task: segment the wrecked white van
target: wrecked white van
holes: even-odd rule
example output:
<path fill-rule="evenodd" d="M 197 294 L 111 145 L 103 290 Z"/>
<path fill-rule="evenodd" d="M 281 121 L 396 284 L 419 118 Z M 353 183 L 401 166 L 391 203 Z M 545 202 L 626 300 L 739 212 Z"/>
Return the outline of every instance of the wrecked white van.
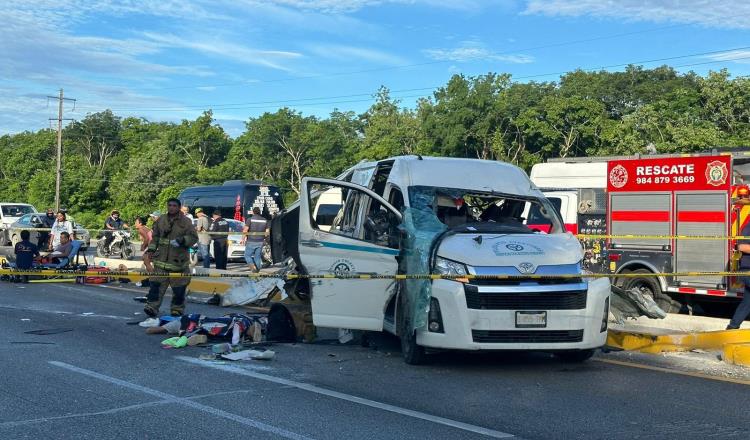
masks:
<path fill-rule="evenodd" d="M 587 279 L 581 268 L 582 250 L 577 238 L 565 231 L 558 214 L 520 168 L 505 163 L 467 159 L 408 156 L 358 164 L 338 179 L 304 178 L 299 201 L 274 221 L 272 233 L 275 260 L 293 258 L 301 275 L 365 275 L 371 278 L 359 279 L 313 277 L 296 282 L 294 296 L 310 301 L 314 326 L 390 332 L 401 338 L 404 359 L 411 364 L 422 362 L 426 349 L 475 350 L 534 350 L 554 352 L 566 360 L 583 361 L 605 343 L 610 290 L 608 279 Z M 341 207 L 329 226 L 315 223 L 318 201 L 334 190 L 341 192 Z M 522 214 L 530 203 L 550 219 L 549 234 L 525 226 Z M 511 280 L 496 275 L 514 275 Z"/>

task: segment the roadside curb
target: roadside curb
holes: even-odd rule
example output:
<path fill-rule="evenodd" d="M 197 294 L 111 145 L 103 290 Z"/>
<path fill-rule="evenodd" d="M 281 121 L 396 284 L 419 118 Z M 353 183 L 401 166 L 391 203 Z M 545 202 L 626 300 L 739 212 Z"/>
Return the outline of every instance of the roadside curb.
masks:
<path fill-rule="evenodd" d="M 750 367 L 750 344 L 734 343 L 724 345 L 723 350 L 722 360 L 727 363 L 735 365 Z"/>
<path fill-rule="evenodd" d="M 607 345 L 613 348 L 628 351 L 636 351 L 651 354 L 656 354 L 664 352 L 675 352 L 697 350 L 718 350 L 724 353 L 723 358 L 726 362 L 738 365 L 750 366 L 750 330 L 745 329 L 737 330 L 725 330 L 702 332 L 681 332 L 666 334 L 658 334 L 641 331 L 616 330 L 610 329 L 608 333 Z"/>
<path fill-rule="evenodd" d="M 234 283 L 225 281 L 213 280 L 207 279 L 193 278 L 188 286 L 188 290 L 192 293 L 197 293 L 210 295 L 214 295 L 216 294 L 221 295 L 225 294 L 228 290 L 234 286 Z"/>

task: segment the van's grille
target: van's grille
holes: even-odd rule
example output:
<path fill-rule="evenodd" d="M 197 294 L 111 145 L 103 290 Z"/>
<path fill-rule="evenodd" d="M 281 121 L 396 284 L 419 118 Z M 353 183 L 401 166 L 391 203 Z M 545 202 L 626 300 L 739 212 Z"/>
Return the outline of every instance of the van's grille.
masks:
<path fill-rule="evenodd" d="M 581 342 L 583 339 L 583 329 L 579 330 L 472 330 L 473 341 L 479 343 L 564 343 Z"/>
<path fill-rule="evenodd" d="M 524 283 L 533 282 L 541 285 L 562 284 L 577 284 L 582 282 L 582 279 L 578 277 L 555 277 L 534 279 L 532 278 L 523 278 L 521 277 L 504 279 L 500 278 L 487 277 L 489 278 L 472 278 L 471 283 L 475 285 L 486 286 L 516 286 Z"/>
<path fill-rule="evenodd" d="M 490 310 L 578 310 L 586 308 L 587 298 L 587 290 L 540 292 L 481 292 L 474 286 L 466 284 L 465 289 L 466 302 L 469 309 Z"/>

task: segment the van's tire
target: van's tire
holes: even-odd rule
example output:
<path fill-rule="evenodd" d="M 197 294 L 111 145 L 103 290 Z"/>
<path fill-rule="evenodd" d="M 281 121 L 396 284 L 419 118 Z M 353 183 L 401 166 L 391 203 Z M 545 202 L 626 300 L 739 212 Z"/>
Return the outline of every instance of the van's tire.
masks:
<path fill-rule="evenodd" d="M 426 359 L 425 349 L 417 344 L 416 337 L 416 331 L 412 329 L 412 322 L 411 313 L 406 298 L 406 294 L 402 291 L 399 296 L 399 333 L 401 344 L 402 355 L 406 363 L 410 365 L 420 365 L 424 363 Z"/>
<path fill-rule="evenodd" d="M 266 337 L 268 341 L 282 343 L 293 343 L 297 341 L 297 333 L 293 317 L 287 308 L 283 304 L 277 303 L 270 307 L 268 315 L 267 333 Z"/>
<path fill-rule="evenodd" d="M 559 358 L 562 362 L 569 363 L 581 363 L 586 361 L 594 355 L 595 351 L 594 349 L 587 349 L 585 350 L 578 350 L 561 352 L 555 353 L 555 356 Z"/>
<path fill-rule="evenodd" d="M 635 288 L 646 294 L 650 294 L 659 307 L 667 313 L 678 313 L 682 307 L 681 303 L 675 300 L 666 293 L 662 291 L 657 278 L 652 276 L 641 277 L 633 276 L 624 279 L 623 285 L 623 289 L 628 290 Z M 646 269 L 637 269 L 629 273 L 632 274 L 649 274 L 654 273 Z"/>

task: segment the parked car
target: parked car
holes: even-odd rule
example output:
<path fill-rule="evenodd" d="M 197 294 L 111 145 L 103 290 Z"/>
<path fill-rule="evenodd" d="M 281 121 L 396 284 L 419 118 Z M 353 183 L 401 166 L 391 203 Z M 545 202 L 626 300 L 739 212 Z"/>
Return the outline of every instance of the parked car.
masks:
<path fill-rule="evenodd" d="M 16 222 L 12 223 L 7 230 L 8 238 L 8 242 L 13 246 L 21 241 L 20 232 L 25 229 L 44 228 L 41 217 L 46 213 L 32 212 L 34 213 L 27 213 L 19 218 Z M 83 248 L 89 248 L 91 238 L 89 231 L 79 224 L 75 222 L 71 216 L 67 216 L 68 220 L 72 222 L 74 230 L 75 238 L 77 240 L 83 241 Z M 40 231 L 31 230 L 30 242 L 34 243 L 38 242 Z"/>
<path fill-rule="evenodd" d="M 36 213 L 37 209 L 32 205 L 24 203 L 0 203 L 0 238 L 3 244 L 7 245 L 11 243 L 11 236 L 8 232 L 8 230 L 12 224 L 19 220 L 23 215 L 28 214 Z"/>
<path fill-rule="evenodd" d="M 230 234 L 228 237 L 228 261 L 236 260 L 240 260 L 244 261 L 244 254 L 245 246 L 242 242 L 242 237 L 241 233 L 244 227 L 244 223 L 240 221 L 232 219 L 225 219 L 229 224 L 230 232 L 236 232 L 239 234 Z M 210 254 L 212 259 L 214 258 L 213 253 L 213 246 L 210 246 Z M 197 219 L 193 219 L 193 223 L 197 228 Z M 200 254 L 196 253 L 198 260 L 201 260 Z"/>

